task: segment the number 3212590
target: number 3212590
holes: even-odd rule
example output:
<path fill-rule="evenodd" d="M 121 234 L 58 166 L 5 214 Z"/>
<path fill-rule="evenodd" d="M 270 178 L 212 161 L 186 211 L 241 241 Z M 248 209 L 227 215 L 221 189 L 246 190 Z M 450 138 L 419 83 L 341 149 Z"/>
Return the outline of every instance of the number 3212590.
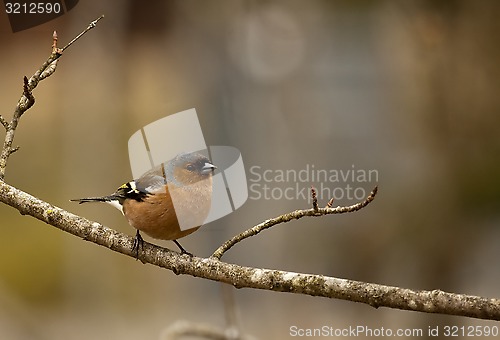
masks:
<path fill-rule="evenodd" d="M 6 14 L 45 14 L 60 13 L 62 9 L 60 3 L 44 3 L 42 2 L 38 3 L 32 2 L 34 3 L 5 3 Z"/>
<path fill-rule="evenodd" d="M 443 335 L 447 337 L 456 337 L 461 336 L 459 337 L 489 336 L 499 336 L 499 330 L 497 326 L 444 326 L 443 331 L 444 331 Z"/>

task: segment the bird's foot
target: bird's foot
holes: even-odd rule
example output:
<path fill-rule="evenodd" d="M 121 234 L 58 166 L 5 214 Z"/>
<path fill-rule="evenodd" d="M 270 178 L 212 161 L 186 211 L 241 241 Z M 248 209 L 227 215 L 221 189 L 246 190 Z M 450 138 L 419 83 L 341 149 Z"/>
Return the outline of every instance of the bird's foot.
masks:
<path fill-rule="evenodd" d="M 173 240 L 173 242 L 177 245 L 181 252 L 181 254 L 185 254 L 191 256 L 189 257 L 193 257 L 193 254 L 185 250 L 177 240 Z"/>
<path fill-rule="evenodd" d="M 136 235 L 134 239 L 132 251 L 135 251 L 136 259 L 137 261 L 139 258 L 139 248 L 143 249 L 144 240 L 140 234 L 139 230 L 137 230 Z"/>

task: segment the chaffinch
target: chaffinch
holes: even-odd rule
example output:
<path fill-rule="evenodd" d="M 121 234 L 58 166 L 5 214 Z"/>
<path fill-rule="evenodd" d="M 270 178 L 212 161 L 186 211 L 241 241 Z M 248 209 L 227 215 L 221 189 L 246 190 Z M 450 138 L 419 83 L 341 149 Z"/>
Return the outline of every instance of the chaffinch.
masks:
<path fill-rule="evenodd" d="M 177 239 L 184 237 L 198 230 L 204 222 L 211 208 L 212 182 L 212 175 L 216 168 L 207 157 L 198 153 L 181 153 L 169 161 L 153 168 L 145 173 L 139 178 L 122 185 L 112 194 L 107 196 L 83 198 L 72 200 L 80 203 L 93 202 L 105 202 L 119 209 L 127 219 L 129 224 L 137 230 L 133 248 L 138 258 L 138 248 L 142 246 L 143 241 L 140 230 L 154 239 L 171 240 L 178 246 L 182 253 L 190 254 L 180 245 Z"/>

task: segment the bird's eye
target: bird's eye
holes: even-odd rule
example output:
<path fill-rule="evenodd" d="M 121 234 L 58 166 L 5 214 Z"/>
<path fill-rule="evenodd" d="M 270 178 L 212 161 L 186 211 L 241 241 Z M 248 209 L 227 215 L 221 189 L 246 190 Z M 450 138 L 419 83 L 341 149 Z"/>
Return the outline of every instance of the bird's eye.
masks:
<path fill-rule="evenodd" d="M 187 164 L 186 169 L 189 171 L 194 171 L 195 168 L 193 164 Z"/>

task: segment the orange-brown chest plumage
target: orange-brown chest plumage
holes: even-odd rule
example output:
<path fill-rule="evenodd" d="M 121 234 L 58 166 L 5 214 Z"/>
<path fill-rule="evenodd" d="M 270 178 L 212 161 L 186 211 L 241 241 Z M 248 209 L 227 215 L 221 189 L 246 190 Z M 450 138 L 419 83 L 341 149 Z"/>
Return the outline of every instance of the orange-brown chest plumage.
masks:
<path fill-rule="evenodd" d="M 172 174 L 175 181 L 166 181 L 167 185 L 162 185 L 161 189 L 156 189 L 154 194 L 149 194 L 139 200 L 132 199 L 128 199 L 123 202 L 123 212 L 130 225 L 139 230 L 156 239 L 171 240 L 175 240 L 186 236 L 196 231 L 205 221 L 209 213 L 211 207 L 212 179 L 211 175 L 206 177 L 194 176 L 193 173 L 183 168 L 176 168 Z"/>
<path fill-rule="evenodd" d="M 169 195 L 165 194 L 157 194 L 162 201 L 157 200 L 153 201 L 146 199 L 142 202 L 134 200 L 126 200 L 123 205 L 123 212 L 130 225 L 139 230 L 156 239 L 171 240 L 175 240 L 186 236 L 196 231 L 199 227 L 192 228 L 185 230 L 180 230 L 179 224 L 172 201 Z"/>

